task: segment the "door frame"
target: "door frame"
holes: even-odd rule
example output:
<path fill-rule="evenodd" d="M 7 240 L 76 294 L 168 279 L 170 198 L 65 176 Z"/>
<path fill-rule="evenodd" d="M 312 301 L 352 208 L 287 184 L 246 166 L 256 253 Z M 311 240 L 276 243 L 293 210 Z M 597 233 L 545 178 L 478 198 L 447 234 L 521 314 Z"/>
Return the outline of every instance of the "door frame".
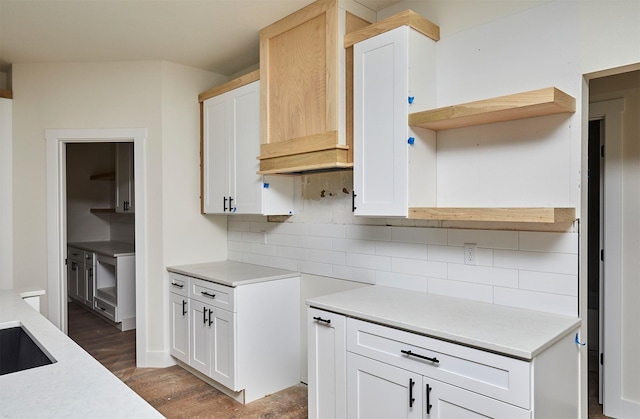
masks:
<path fill-rule="evenodd" d="M 146 128 L 123 128 L 121 129 L 45 129 L 47 193 L 46 199 L 47 219 L 47 249 L 48 319 L 64 333 L 68 333 L 67 314 L 67 292 L 65 259 L 67 254 L 66 245 L 66 219 L 67 215 L 66 200 L 66 143 L 134 142 L 134 174 L 136 209 L 135 213 L 136 293 L 136 363 L 139 368 L 147 365 L 146 295 L 147 283 L 146 262 L 147 258 L 146 239 L 146 192 L 145 188 L 146 158 Z"/>

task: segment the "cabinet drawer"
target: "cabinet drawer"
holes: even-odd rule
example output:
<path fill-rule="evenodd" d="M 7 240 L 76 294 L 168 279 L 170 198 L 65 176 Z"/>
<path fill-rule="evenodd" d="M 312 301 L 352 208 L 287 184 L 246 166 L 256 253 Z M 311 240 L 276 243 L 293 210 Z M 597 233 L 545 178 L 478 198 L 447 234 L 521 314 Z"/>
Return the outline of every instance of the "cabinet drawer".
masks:
<path fill-rule="evenodd" d="M 84 257 L 84 252 L 83 250 L 71 247 L 68 247 L 67 256 L 68 259 L 76 261 L 82 261 Z"/>
<path fill-rule="evenodd" d="M 170 292 L 186 297 L 188 297 L 189 283 L 189 277 L 182 275 L 170 272 L 169 274 L 170 280 Z"/>
<path fill-rule="evenodd" d="M 524 361 L 431 338 L 420 335 L 350 318 L 347 322 L 347 350 L 371 358 L 478 393 L 528 409 L 530 408 L 530 364 Z"/>
<path fill-rule="evenodd" d="M 195 278 L 191 278 L 190 285 L 189 297 L 202 302 L 233 312 L 235 312 L 234 292 L 234 288 L 219 284 L 202 280 Z"/>
<path fill-rule="evenodd" d="M 97 312 L 114 322 L 116 322 L 117 316 L 117 307 L 95 296 L 94 301 L 94 308 Z"/>

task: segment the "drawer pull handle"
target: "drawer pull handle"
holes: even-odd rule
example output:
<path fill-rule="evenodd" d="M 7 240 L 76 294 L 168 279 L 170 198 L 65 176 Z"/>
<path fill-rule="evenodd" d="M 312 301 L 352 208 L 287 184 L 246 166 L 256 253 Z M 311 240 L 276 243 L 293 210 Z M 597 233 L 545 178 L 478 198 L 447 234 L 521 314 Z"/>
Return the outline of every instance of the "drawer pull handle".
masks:
<path fill-rule="evenodd" d="M 439 363 L 439 361 L 437 358 L 433 357 L 429 357 L 422 355 L 414 353 L 413 352 L 409 350 L 410 351 L 405 350 L 401 350 L 401 353 L 408 355 L 406 356 L 411 356 L 430 361 L 434 363 Z"/>
<path fill-rule="evenodd" d="M 415 384 L 415 382 L 410 377 L 409 384 L 409 407 L 412 408 L 414 403 L 415 399 L 413 396 L 413 388 Z"/>
<path fill-rule="evenodd" d="M 210 298 L 215 298 L 216 295 L 215 294 L 211 294 L 207 292 L 203 291 L 202 290 L 201 295 L 202 295 L 206 296 Z"/>
<path fill-rule="evenodd" d="M 327 324 L 328 326 L 331 322 L 331 320 L 329 319 L 324 319 L 318 316 L 319 317 L 313 317 L 313 319 L 319 322 L 323 322 Z"/>
<path fill-rule="evenodd" d="M 172 282 L 171 285 L 178 288 L 183 288 L 184 286 L 184 284 L 181 284 Z"/>
<path fill-rule="evenodd" d="M 182 314 L 183 316 L 187 314 L 186 306 L 188 301 L 184 300 L 182 302 Z"/>
<path fill-rule="evenodd" d="M 432 406 L 430 403 L 430 392 L 432 389 L 429 385 L 428 383 L 426 386 L 426 414 L 429 415 L 431 410 Z"/>

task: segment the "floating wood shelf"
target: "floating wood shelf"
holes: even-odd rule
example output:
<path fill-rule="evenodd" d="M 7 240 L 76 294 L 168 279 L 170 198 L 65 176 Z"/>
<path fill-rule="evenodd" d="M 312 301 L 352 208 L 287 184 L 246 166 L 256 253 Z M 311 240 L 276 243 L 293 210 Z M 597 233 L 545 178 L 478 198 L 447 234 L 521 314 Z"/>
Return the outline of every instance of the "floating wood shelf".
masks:
<path fill-rule="evenodd" d="M 90 180 L 100 180 L 111 181 L 115 180 L 115 172 L 107 172 L 109 173 L 104 173 L 93 175 L 90 176 Z"/>
<path fill-rule="evenodd" d="M 444 207 L 440 208 L 436 207 L 430 208 L 414 207 L 409 209 L 408 219 L 415 219 L 433 220 L 450 221 L 470 221 L 493 222 L 514 222 L 537 223 L 552 223 L 571 222 L 575 220 L 575 208 L 569 208 L 540 207 L 526 208 L 460 208 Z"/>
<path fill-rule="evenodd" d="M 13 99 L 13 95 L 12 90 L 0 89 L 0 98 Z"/>
<path fill-rule="evenodd" d="M 541 116 L 575 112 L 575 98 L 554 87 L 520 93 L 424 111 L 410 114 L 409 119 L 409 125 L 436 130 L 450 129 Z"/>
<path fill-rule="evenodd" d="M 411 10 L 406 10 L 397 14 L 349 33 L 344 36 L 344 47 L 349 48 L 354 44 L 402 26 L 409 26 L 419 32 L 436 41 L 440 40 L 440 30 L 438 26 Z"/>

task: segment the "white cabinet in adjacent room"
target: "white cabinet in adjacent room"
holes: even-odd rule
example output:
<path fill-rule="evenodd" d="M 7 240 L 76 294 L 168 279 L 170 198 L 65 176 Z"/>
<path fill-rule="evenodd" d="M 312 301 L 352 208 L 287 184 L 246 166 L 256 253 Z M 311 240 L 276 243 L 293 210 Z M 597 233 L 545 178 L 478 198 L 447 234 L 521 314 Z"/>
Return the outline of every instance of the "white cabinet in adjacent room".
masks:
<path fill-rule="evenodd" d="M 366 216 L 407 216 L 409 206 L 419 206 L 435 205 L 436 144 L 434 131 L 408 127 L 408 113 L 435 107 L 435 41 L 409 26 L 402 26 L 356 43 L 354 49 L 354 214 Z"/>
<path fill-rule="evenodd" d="M 202 212 L 208 214 L 244 214 L 287 215 L 293 212 L 293 178 L 285 176 L 268 176 L 258 175 L 259 165 L 257 157 L 260 153 L 260 82 L 256 71 L 254 76 L 232 81 L 200 95 L 202 107 Z"/>
<path fill-rule="evenodd" d="M 119 213 L 135 213 L 134 164 L 134 158 L 133 143 L 116 143 L 116 160 L 115 181 L 116 185 L 115 196 L 115 211 Z"/>
<path fill-rule="evenodd" d="M 170 311 L 170 343 L 170 354 L 176 358 L 188 364 L 190 355 L 190 325 L 189 321 L 190 317 L 190 309 L 188 295 L 188 280 L 184 280 L 179 278 L 172 278 L 170 290 L 170 302 L 171 306 Z"/>

